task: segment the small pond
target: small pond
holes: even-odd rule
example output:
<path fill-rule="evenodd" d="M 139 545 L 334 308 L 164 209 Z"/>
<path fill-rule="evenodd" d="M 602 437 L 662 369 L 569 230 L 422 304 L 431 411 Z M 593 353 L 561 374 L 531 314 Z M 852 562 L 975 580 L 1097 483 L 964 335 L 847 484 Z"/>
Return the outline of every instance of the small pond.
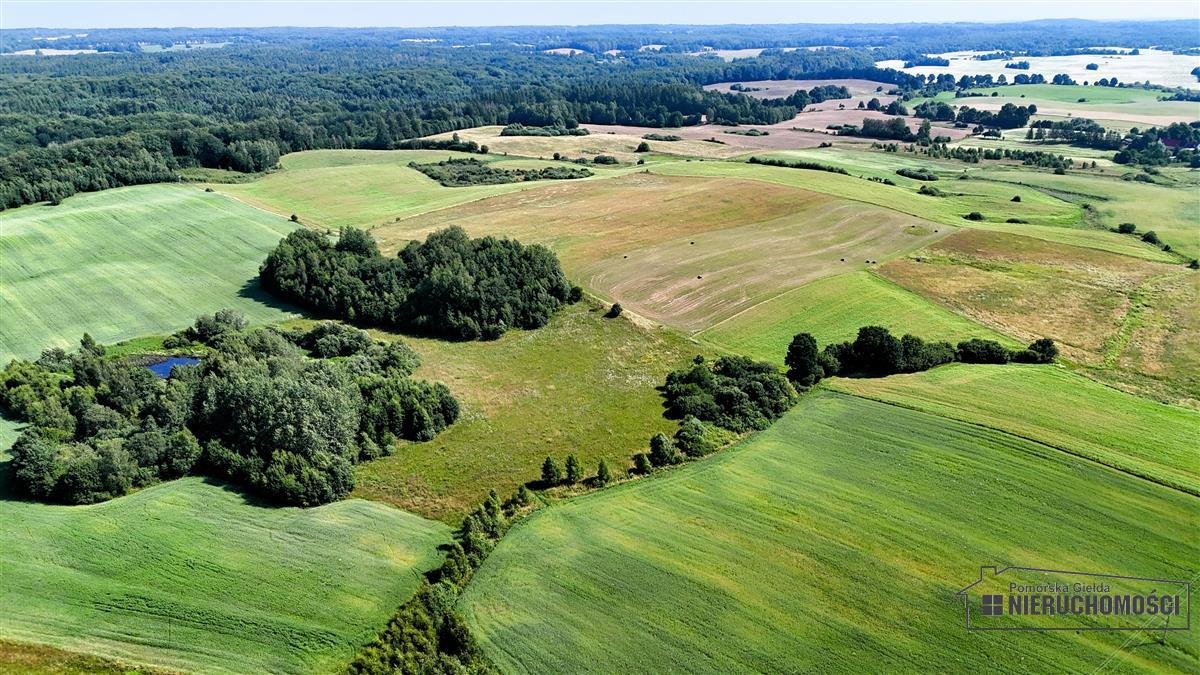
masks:
<path fill-rule="evenodd" d="M 192 357 L 170 357 L 145 366 L 152 371 L 157 376 L 164 379 L 169 377 L 173 369 L 177 366 L 188 366 L 195 365 L 200 363 L 200 359 Z"/>

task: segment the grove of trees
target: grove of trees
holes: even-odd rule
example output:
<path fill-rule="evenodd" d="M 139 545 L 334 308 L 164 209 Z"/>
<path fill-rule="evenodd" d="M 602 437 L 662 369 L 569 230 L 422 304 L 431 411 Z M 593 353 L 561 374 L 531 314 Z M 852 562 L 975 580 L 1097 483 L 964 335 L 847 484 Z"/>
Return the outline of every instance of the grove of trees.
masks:
<path fill-rule="evenodd" d="M 131 489 L 195 472 L 224 478 L 276 503 L 310 506 L 341 499 L 353 489 L 352 463 L 389 454 L 397 440 L 426 441 L 456 421 L 459 405 L 445 385 L 410 379 L 419 357 L 401 342 L 380 343 L 356 328 L 322 323 L 307 332 L 244 328 L 246 321 L 235 312 L 225 311 L 200 318 L 194 327 L 175 336 L 176 344 L 191 344 L 203 355 L 200 365 L 177 368 L 164 380 L 138 362 L 106 356 L 105 349 L 85 334 L 76 353 L 49 348 L 36 362 L 13 360 L 0 373 L 0 405 L 29 424 L 11 450 L 14 482 L 21 491 L 36 499 L 74 504 L 92 503 L 120 496 Z"/>
<path fill-rule="evenodd" d="M 368 233 L 348 227 L 342 230 L 336 244 L 322 233 L 304 229 L 293 231 L 270 253 L 259 271 L 263 286 L 274 294 L 327 316 L 454 339 L 468 340 L 497 338 L 510 328 L 537 328 L 543 326 L 562 305 L 579 300 L 582 291 L 568 282 L 555 255 L 547 248 L 494 237 L 471 239 L 461 228 L 453 227 L 431 233 L 424 242 L 411 242 L 394 258 L 384 258 Z"/>

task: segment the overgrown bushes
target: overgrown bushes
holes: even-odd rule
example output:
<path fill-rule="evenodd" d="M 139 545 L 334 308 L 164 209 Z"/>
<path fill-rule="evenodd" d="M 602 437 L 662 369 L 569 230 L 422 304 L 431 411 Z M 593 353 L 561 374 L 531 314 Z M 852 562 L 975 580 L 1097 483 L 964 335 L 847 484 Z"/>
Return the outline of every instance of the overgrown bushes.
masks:
<path fill-rule="evenodd" d="M 793 160 L 783 160 L 771 158 L 760 158 L 756 156 L 751 156 L 746 163 L 778 167 L 823 171 L 845 175 L 850 175 L 847 171 L 842 168 L 810 161 Z"/>
<path fill-rule="evenodd" d="M 915 169 L 905 168 L 900 168 L 895 172 L 899 175 L 909 178 L 922 181 L 936 181 L 940 178 L 934 173 L 928 169 L 924 168 Z"/>
<path fill-rule="evenodd" d="M 682 419 L 691 416 L 735 432 L 764 429 L 777 419 L 796 402 L 796 392 L 786 378 L 770 363 L 754 361 L 746 357 L 732 356 L 717 359 L 712 366 L 702 361 L 689 368 L 668 374 L 663 390 L 668 417 Z"/>
<path fill-rule="evenodd" d="M 104 357 L 104 349 L 86 336 L 75 354 L 48 349 L 37 362 L 13 361 L 0 373 L 0 405 L 30 425 L 13 446 L 12 472 L 20 489 L 33 498 L 69 503 L 91 503 L 117 497 L 131 489 L 194 472 L 223 477 L 275 502 L 308 506 L 341 499 L 353 488 L 352 463 L 388 454 L 397 439 L 427 441 L 458 419 L 459 405 L 443 384 L 411 380 L 419 357 L 400 342 L 381 343 L 352 328 L 321 323 L 309 331 L 245 330 L 243 318 L 225 309 L 182 332 L 205 352 L 201 366 L 176 368 L 169 379 L 160 379 L 140 364 Z"/>
<path fill-rule="evenodd" d="M 536 136 L 545 137 L 568 136 L 585 136 L 590 134 L 589 129 L 577 127 L 570 128 L 562 126 L 528 126 L 518 123 L 512 123 L 504 127 L 500 132 L 500 136 Z"/>
<path fill-rule="evenodd" d="M 423 243 L 411 242 L 394 258 L 383 257 L 368 234 L 352 228 L 343 229 L 336 245 L 319 232 L 303 229 L 292 232 L 268 255 L 259 272 L 264 287 L 272 293 L 326 315 L 450 338 L 468 340 L 497 338 L 510 328 L 536 328 L 544 325 L 561 306 L 578 298 L 553 253 L 541 245 L 526 246 L 514 240 L 489 237 L 471 240 L 461 228 L 454 227 L 431 234 Z"/>
<path fill-rule="evenodd" d="M 540 180 L 564 180 L 584 178 L 594 175 L 591 171 L 585 168 L 551 166 L 538 169 L 508 169 L 498 168 L 473 158 L 452 158 L 441 162 L 431 163 L 422 163 L 410 162 L 409 167 L 421 172 L 440 183 L 443 187 L 463 187 L 477 185 L 488 185 Z"/>

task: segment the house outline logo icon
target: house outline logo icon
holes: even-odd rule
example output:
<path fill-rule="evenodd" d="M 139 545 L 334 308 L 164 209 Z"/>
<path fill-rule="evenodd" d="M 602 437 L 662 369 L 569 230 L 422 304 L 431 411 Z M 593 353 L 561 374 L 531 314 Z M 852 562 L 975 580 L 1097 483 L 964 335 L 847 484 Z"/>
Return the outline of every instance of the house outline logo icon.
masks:
<path fill-rule="evenodd" d="M 1014 566 L 999 567 L 992 565 L 981 565 L 977 579 L 955 593 L 955 597 L 962 597 L 966 629 L 974 631 L 1048 631 L 1052 630 L 1097 631 L 1146 630 L 1161 631 L 1190 631 L 1190 607 L 1191 581 L 1039 568 Z M 1081 577 L 1094 581 L 1117 580 L 1144 582 L 1166 585 L 1177 585 L 1180 589 L 1178 596 L 1182 598 L 1186 610 L 1175 612 L 1184 619 L 1183 625 L 1173 626 L 1169 624 L 1161 626 L 1145 625 L 1111 626 L 1088 626 L 1082 625 L 1060 626 L 987 626 L 971 622 L 971 592 L 976 586 L 995 579 L 1008 572 L 1023 572 Z M 1005 595 L 990 592 L 980 593 L 979 615 L 990 619 L 1006 616 Z"/>

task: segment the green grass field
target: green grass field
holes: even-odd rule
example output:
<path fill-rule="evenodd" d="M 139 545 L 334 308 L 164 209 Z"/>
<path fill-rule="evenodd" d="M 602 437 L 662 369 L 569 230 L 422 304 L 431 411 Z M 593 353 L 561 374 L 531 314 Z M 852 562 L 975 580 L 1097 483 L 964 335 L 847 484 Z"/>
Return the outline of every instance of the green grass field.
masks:
<path fill-rule="evenodd" d="M 1165 186 L 1123 180 L 1115 173 L 1109 176 L 1073 173 L 1061 176 L 1047 173 L 1021 171 L 1012 169 L 989 168 L 979 173 L 982 178 L 1040 188 L 1052 193 L 1056 191 L 1071 194 L 1080 201 L 1085 201 L 1095 207 L 1100 224 L 1111 229 L 1124 222 L 1133 222 L 1141 232 L 1153 229 L 1162 240 L 1180 253 L 1190 258 L 1200 257 L 1200 192 L 1195 185 Z M 1130 171 L 1128 167 L 1120 167 L 1121 174 Z"/>
<path fill-rule="evenodd" d="M 198 478 L 186 478 L 147 488 L 128 496 L 92 506 L 62 507 L 15 500 L 7 491 L 7 467 L 0 465 L 6 483 L 0 501 L 0 631 L 6 639 L 31 642 L 175 670 L 206 672 L 339 672 L 416 588 L 421 573 L 438 565 L 442 555 L 436 547 L 450 539 L 448 527 L 380 504 L 354 499 L 312 509 L 266 507 L 250 503 L 237 493 Z M 16 656 L 1 656 L 0 669 L 7 669 Z M 5 447 L 11 441 L 13 424 L 5 423 Z M 29 670 L 45 671 L 35 662 Z"/>
<path fill-rule="evenodd" d="M 576 455 L 590 476 L 602 457 L 616 473 L 625 470 L 632 454 L 645 449 L 652 434 L 673 431 L 675 423 L 662 418 L 662 402 L 656 390 L 669 371 L 685 366 L 695 354 L 710 352 L 665 329 L 641 329 L 626 318 L 604 319 L 602 309 L 584 302 L 561 311 L 547 326 L 534 331 L 509 331 L 500 340 L 485 342 L 450 342 L 427 339 L 404 338 L 423 358 L 415 377 L 445 382 L 462 405 L 463 414 L 455 424 L 428 443 L 401 445 L 393 456 L 357 466 L 355 496 L 391 503 L 419 514 L 455 523 L 484 499 L 493 487 L 505 498 L 524 482 L 539 479 L 541 462 L 550 454 L 562 465 L 568 453 Z"/>
<path fill-rule="evenodd" d="M 1173 122 L 1188 122 L 1200 119 L 1200 104 L 1193 102 L 1157 100 L 1163 93 L 1153 90 L 1074 85 L 1070 86 L 1044 84 L 1040 85 L 1014 85 L 970 90 L 983 96 L 955 98 L 953 92 L 943 92 L 934 98 L 952 105 L 994 109 L 1007 103 L 1018 105 L 1036 104 L 1039 118 L 1087 117 L 1113 128 L 1164 126 Z M 927 99 L 914 99 L 909 106 L 918 104 Z M 1102 73 L 1097 73 L 1095 77 L 1108 77 Z"/>
<path fill-rule="evenodd" d="M 422 150 L 416 151 L 324 150 L 295 153 L 280 160 L 282 169 L 251 183 L 211 185 L 217 192 L 230 195 L 251 205 L 286 217 L 295 213 L 305 225 L 335 229 L 345 226 L 368 228 L 427 212 L 499 194 L 544 187 L 553 181 L 447 188 L 408 166 L 409 162 L 441 161 L 450 157 L 474 158 L 489 162 L 502 162 L 512 168 L 531 168 L 530 159 L 508 158 L 496 154 L 482 155 L 444 151 Z M 599 177 L 614 172 L 592 168 Z M 538 162 L 537 166 L 562 163 Z"/>
<path fill-rule="evenodd" d="M 793 336 L 801 332 L 810 332 L 821 345 L 846 340 L 852 340 L 862 325 L 883 325 L 897 335 L 911 333 L 927 340 L 945 340 L 953 342 L 974 337 L 993 339 L 1016 346 L 1016 341 L 960 316 L 866 270 L 819 279 L 774 297 L 696 334 L 697 339 L 758 359 L 781 363 Z"/>
<path fill-rule="evenodd" d="M 1194 633 L 1167 634 L 1162 645 L 1140 634 L 1133 649 L 1128 634 L 1099 632 L 969 633 L 955 592 L 977 578 L 980 564 L 1007 564 L 1191 579 L 1199 572 L 1200 544 L 1192 534 L 1200 508 L 1195 498 L 1009 435 L 864 399 L 817 392 L 768 430 L 713 458 L 544 509 L 509 533 L 469 585 L 459 606 L 489 655 L 507 672 L 636 672 L 691 671 L 954 672 L 1035 663 L 1073 671 L 1092 671 L 1103 665 L 1134 671 L 1187 672 L 1196 670 L 1198 641 Z"/>
<path fill-rule="evenodd" d="M 85 330 L 102 343 L 148 334 L 170 332 L 191 323 L 197 315 L 226 307 L 240 309 L 254 322 L 276 321 L 290 315 L 257 287 L 257 269 L 267 252 L 294 226 L 287 221 L 194 187 L 174 185 L 149 185 L 76 195 L 55 207 L 36 205 L 0 212 L 0 317 L 0 363 L 14 357 L 35 357 L 44 347 L 74 345 Z"/>
<path fill-rule="evenodd" d="M 952 364 L 921 373 L 869 379 L 833 379 L 829 385 L 837 390 L 997 429 L 1043 443 L 1156 482 L 1200 496 L 1200 454 L 1195 446 L 1200 425 L 1200 412 L 1182 407 L 1161 404 L 1098 384 L 1062 368 L 1042 366 Z"/>

